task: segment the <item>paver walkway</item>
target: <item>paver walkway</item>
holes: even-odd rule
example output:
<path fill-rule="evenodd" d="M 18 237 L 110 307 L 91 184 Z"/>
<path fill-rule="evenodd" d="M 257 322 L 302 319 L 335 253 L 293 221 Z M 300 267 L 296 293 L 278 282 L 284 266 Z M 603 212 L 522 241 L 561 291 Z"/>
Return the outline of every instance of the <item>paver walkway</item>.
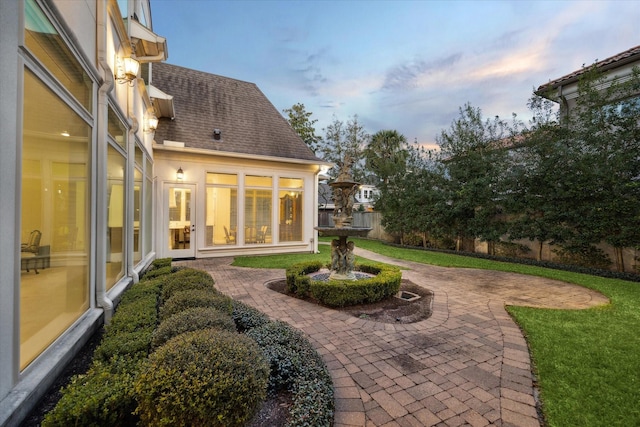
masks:
<path fill-rule="evenodd" d="M 542 278 L 484 270 L 445 268 L 395 260 L 356 247 L 356 253 L 363 257 L 405 267 L 403 277 L 434 292 L 433 313 L 429 319 L 411 324 L 387 324 L 356 318 L 343 313 L 289 297 L 268 289 L 265 282 L 284 278 L 284 270 L 237 268 L 230 265 L 232 258 L 202 259 L 177 263 L 208 271 L 221 291 L 305 332 L 325 361 L 331 373 L 335 389 L 335 426 L 488 426 L 539 426 L 528 348 L 520 330 L 504 309 L 505 304 L 578 309 L 608 303 L 607 299 L 600 294 L 578 286 Z"/>

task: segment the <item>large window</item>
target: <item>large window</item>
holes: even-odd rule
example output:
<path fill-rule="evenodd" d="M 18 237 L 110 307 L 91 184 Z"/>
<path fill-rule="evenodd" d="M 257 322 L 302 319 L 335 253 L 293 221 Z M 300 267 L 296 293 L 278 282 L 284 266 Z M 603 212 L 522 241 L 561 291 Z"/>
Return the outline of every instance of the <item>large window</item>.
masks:
<path fill-rule="evenodd" d="M 281 242 L 302 241 L 302 233 L 303 217 L 302 213 L 303 199 L 303 180 L 296 178 L 279 178 L 279 239 Z"/>
<path fill-rule="evenodd" d="M 237 244 L 237 206 L 238 178 L 236 174 L 214 173 L 208 173 L 206 179 L 206 221 L 205 242 L 207 246 L 224 245 L 233 245 Z"/>
<path fill-rule="evenodd" d="M 271 231 L 272 201 L 272 188 L 273 178 L 268 176 L 259 176 L 247 175 L 245 178 L 245 209 L 244 240 L 245 244 L 268 243 L 272 242 Z"/>
<path fill-rule="evenodd" d="M 24 368 L 89 308 L 88 261 L 90 245 L 89 172 L 89 151 L 91 136 L 91 127 L 29 70 L 24 71 L 24 97 L 22 166 L 23 170 L 21 207 L 22 225 L 20 316 L 20 368 Z M 58 58 L 66 62 L 70 58 Z"/>
<path fill-rule="evenodd" d="M 125 216 L 125 197 L 124 189 L 126 164 L 125 157 L 113 146 L 109 145 L 108 150 L 107 173 L 107 233 L 106 286 L 109 290 L 118 280 L 124 276 L 125 246 L 124 232 Z"/>

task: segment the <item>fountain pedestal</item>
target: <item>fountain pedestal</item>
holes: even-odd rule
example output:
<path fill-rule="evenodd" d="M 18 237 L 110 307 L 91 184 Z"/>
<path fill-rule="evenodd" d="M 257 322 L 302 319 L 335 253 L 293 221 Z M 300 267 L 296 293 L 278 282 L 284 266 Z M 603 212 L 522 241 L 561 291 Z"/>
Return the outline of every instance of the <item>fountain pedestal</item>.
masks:
<path fill-rule="evenodd" d="M 360 237 L 366 236 L 371 229 L 359 227 L 316 227 L 320 234 L 326 236 L 335 236 L 339 238 L 333 239 L 331 243 L 331 272 L 330 279 L 347 280 L 357 280 L 353 271 L 355 256 L 353 252 L 355 246 L 353 242 L 347 240 L 349 236 Z"/>

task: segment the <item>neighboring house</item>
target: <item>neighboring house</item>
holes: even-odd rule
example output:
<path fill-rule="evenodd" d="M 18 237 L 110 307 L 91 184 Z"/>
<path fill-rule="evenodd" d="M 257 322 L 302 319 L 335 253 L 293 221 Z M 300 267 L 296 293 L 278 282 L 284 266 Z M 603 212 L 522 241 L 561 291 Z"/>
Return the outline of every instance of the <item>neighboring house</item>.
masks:
<path fill-rule="evenodd" d="M 18 426 L 85 342 L 110 316 L 123 293 L 155 257 L 199 257 L 235 254 L 316 251 L 317 172 L 327 164 L 315 157 L 255 85 L 161 63 L 168 55 L 166 40 L 153 32 L 149 0 L 0 0 L 0 184 L 0 199 L 3 203 L 0 225 L 0 369 L 0 426 Z"/>
<path fill-rule="evenodd" d="M 353 209 L 359 210 L 372 211 L 374 207 L 374 202 L 379 193 L 378 189 L 375 186 L 367 184 L 361 184 L 358 190 L 355 195 L 356 202 Z"/>
<path fill-rule="evenodd" d="M 255 84 L 168 64 L 153 64 L 152 86 L 173 96 L 175 118 L 161 118 L 155 134 L 154 152 L 155 160 L 157 221 L 156 226 L 158 257 L 202 257 L 311 251 L 317 251 L 316 231 L 317 221 L 317 176 L 327 163 L 316 157 L 310 149 Z M 183 177 L 176 176 L 179 169 Z"/>
<path fill-rule="evenodd" d="M 542 85 L 536 90 L 536 94 L 540 95 L 553 101 L 559 103 L 562 114 L 568 114 L 575 105 L 578 94 L 578 84 L 580 77 L 590 70 L 591 67 L 584 67 L 580 69 Z M 612 79 L 617 78 L 621 83 L 632 74 L 633 68 L 640 66 L 640 46 L 636 46 L 623 52 L 619 53 L 604 60 L 596 62 L 593 66 L 606 75 L 607 79 Z"/>

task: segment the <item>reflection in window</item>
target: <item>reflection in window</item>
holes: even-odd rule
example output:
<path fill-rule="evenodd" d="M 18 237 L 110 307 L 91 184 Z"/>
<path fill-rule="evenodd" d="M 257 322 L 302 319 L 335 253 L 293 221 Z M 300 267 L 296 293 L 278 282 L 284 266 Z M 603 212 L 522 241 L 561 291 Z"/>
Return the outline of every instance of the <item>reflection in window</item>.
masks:
<path fill-rule="evenodd" d="M 149 159 L 145 159 L 145 178 L 144 208 L 143 206 L 144 214 L 143 225 L 144 247 L 144 252 L 145 256 L 152 251 L 152 222 L 153 184 L 152 179 L 153 173 L 152 164 Z"/>
<path fill-rule="evenodd" d="M 88 258 L 90 244 L 89 225 L 90 220 L 89 199 L 89 145 L 92 128 L 26 68 L 24 75 L 24 105 L 23 120 L 21 223 L 22 243 L 36 242 L 32 237 L 36 229 L 39 234 L 36 245 L 28 245 L 30 251 L 21 252 L 20 331 L 20 366 L 22 370 L 89 308 Z M 62 52 L 54 51 L 49 53 L 53 59 Z M 69 60 L 63 56 L 61 62 Z"/>
<path fill-rule="evenodd" d="M 108 132 L 115 142 L 119 145 L 124 149 L 126 149 L 125 141 L 126 133 L 126 129 L 123 123 L 119 118 L 110 105 L 108 111 Z"/>
<path fill-rule="evenodd" d="M 237 175 L 233 174 L 211 173 L 207 173 L 206 202 L 206 237 L 205 241 L 207 246 L 222 245 L 235 245 L 237 242 Z"/>
<path fill-rule="evenodd" d="M 291 178 L 279 178 L 279 239 L 281 242 L 302 241 L 302 226 L 303 218 L 302 214 L 303 196 L 303 192 L 299 189 L 303 188 L 303 180 Z"/>
<path fill-rule="evenodd" d="M 46 17 L 34 0 L 26 0 L 25 5 L 25 42 L 27 47 L 87 110 L 91 112 L 92 92 L 92 82 L 81 65 L 71 52 L 60 35 Z"/>
<path fill-rule="evenodd" d="M 140 235 L 141 208 L 142 204 L 142 185 L 143 183 L 141 171 L 136 167 L 134 170 L 134 210 L 133 214 L 134 218 L 133 229 L 133 253 L 133 261 L 136 265 L 142 258 Z"/>
<path fill-rule="evenodd" d="M 254 176 L 248 175 L 245 179 L 245 211 L 244 240 L 245 244 L 267 243 L 272 241 L 271 234 L 272 198 L 272 186 L 273 178 L 266 176 Z M 264 189 L 249 187 L 265 187 Z"/>
<path fill-rule="evenodd" d="M 125 251 L 123 227 L 124 227 L 125 213 L 124 183 L 125 157 L 109 144 L 108 148 L 107 173 L 107 254 L 106 277 L 106 286 L 109 290 L 124 274 L 124 255 Z"/>

